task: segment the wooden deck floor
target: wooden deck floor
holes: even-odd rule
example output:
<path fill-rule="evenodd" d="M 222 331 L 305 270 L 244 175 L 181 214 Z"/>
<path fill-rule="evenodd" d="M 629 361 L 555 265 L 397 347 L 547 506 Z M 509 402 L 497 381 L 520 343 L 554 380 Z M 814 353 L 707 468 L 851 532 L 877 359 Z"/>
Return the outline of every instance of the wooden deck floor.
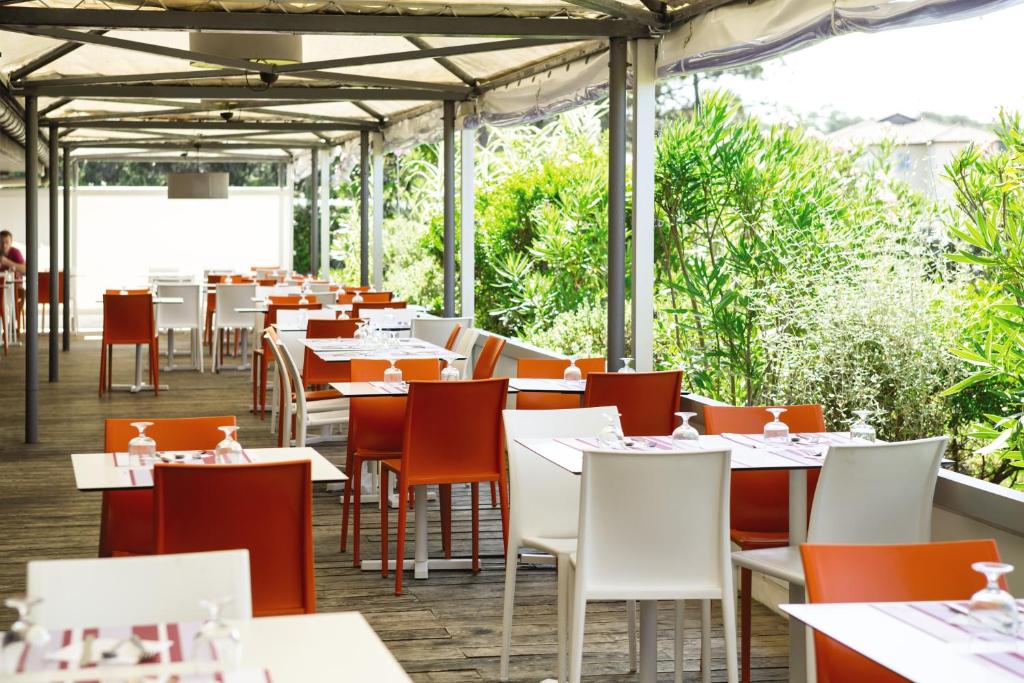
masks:
<path fill-rule="evenodd" d="M 268 422 L 261 422 L 248 412 L 250 389 L 248 372 L 229 372 L 219 375 L 182 371 L 161 374 L 171 390 L 160 395 L 119 393 L 102 399 L 97 398 L 99 343 L 76 341 L 71 352 L 61 354 L 60 383 L 47 383 L 46 337 L 41 339 L 40 378 L 40 444 L 23 444 L 24 353 L 19 347 L 0 360 L 0 403 L 4 408 L 0 432 L 0 597 L 24 592 L 25 563 L 30 560 L 95 556 L 98 541 L 99 495 L 76 492 L 68 453 L 103 450 L 102 419 L 109 417 L 176 417 L 234 413 L 240 422 L 239 440 L 247 446 L 273 445 Z M 340 505 L 336 496 L 320 488 L 314 491 L 314 527 L 318 605 L 320 611 L 360 610 L 416 681 L 497 681 L 503 577 L 498 516 L 487 507 L 482 518 L 483 569 L 476 577 L 467 572 L 434 572 L 427 581 L 413 581 L 408 572 L 404 596 L 393 596 L 393 581 L 352 567 L 351 553 L 339 554 Z M 534 683 L 554 674 L 555 632 L 555 576 L 552 568 L 526 567 L 519 572 L 511 680 Z M 587 681 L 629 681 L 623 605 L 608 602 L 588 607 L 585 669 Z M 786 622 L 758 604 L 754 607 L 754 680 L 781 680 L 787 677 Z M 659 680 L 671 681 L 673 666 L 671 613 L 667 607 L 660 614 Z M 685 667 L 689 680 L 698 680 L 699 637 L 697 603 L 688 615 Z M 469 554 L 469 496 L 457 494 L 454 529 L 456 555 Z M 366 558 L 379 556 L 379 516 L 367 505 L 363 518 L 363 546 Z M 716 606 L 713 629 L 713 680 L 725 680 L 721 624 Z M 134 355 L 127 349 L 115 353 L 115 381 L 128 381 Z M 338 465 L 343 463 L 343 445 L 335 444 L 317 447 Z M 10 624 L 11 612 L 0 610 L 0 630 Z M 431 532 L 439 527 L 436 504 L 432 504 Z M 440 551 L 438 533 L 432 533 L 432 554 Z M 339 656 L 344 656 L 344 643 L 338 643 Z"/>

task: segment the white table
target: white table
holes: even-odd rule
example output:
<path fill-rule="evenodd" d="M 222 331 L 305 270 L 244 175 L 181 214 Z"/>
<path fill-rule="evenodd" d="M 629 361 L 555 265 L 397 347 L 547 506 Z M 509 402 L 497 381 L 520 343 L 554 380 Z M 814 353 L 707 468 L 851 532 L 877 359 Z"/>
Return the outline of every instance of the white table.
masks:
<path fill-rule="evenodd" d="M 359 612 L 339 612 L 302 615 L 255 618 L 233 622 L 239 630 L 242 646 L 240 669 L 266 669 L 274 683 L 337 683 L 341 681 L 384 683 L 411 683 L 411 679 Z M 110 667 L 17 674 L 3 679 L 12 683 L 51 683 L 55 681 L 133 680 L 147 676 L 181 674 L 217 670 L 212 663 L 180 662 L 176 663 Z"/>
<path fill-rule="evenodd" d="M 807 470 L 820 469 L 825 457 L 800 457 L 776 454 L 764 447 L 754 447 L 745 443 L 741 436 L 700 436 L 699 446 L 704 449 L 731 450 L 732 470 L 787 470 L 789 474 L 789 543 L 797 546 L 806 540 L 807 506 Z M 584 444 L 571 439 L 522 439 L 517 442 L 539 456 L 574 474 L 582 474 Z M 655 683 L 657 672 L 657 601 L 640 601 L 640 683 Z M 804 630 L 799 621 L 791 618 L 789 626 L 790 639 L 790 681 L 804 681 L 806 677 L 805 665 L 806 659 Z M 794 602 L 803 602 L 803 587 L 790 584 L 790 599 Z M 669 437 L 633 437 L 637 439 L 652 438 L 670 444 Z M 593 449 L 604 448 L 594 442 Z"/>
<path fill-rule="evenodd" d="M 147 488 L 152 485 L 133 485 L 128 476 L 128 468 L 115 466 L 113 454 L 107 453 L 77 453 L 71 455 L 77 489 L 86 492 Z M 254 462 L 264 463 L 303 460 L 310 460 L 312 464 L 311 471 L 312 483 L 334 483 L 347 481 L 346 475 L 314 449 L 309 447 L 290 448 L 266 448 L 244 449 Z"/>
<path fill-rule="evenodd" d="M 464 356 L 421 339 L 412 337 L 400 339 L 397 348 L 366 349 L 360 339 L 307 339 L 303 341 L 304 346 L 314 351 L 319 358 L 327 362 L 349 362 L 353 359 L 388 359 L 393 355 L 396 360 L 415 358 L 438 358 L 448 361 L 466 360 Z"/>
<path fill-rule="evenodd" d="M 566 394 L 582 396 L 585 392 L 586 386 L 586 380 L 570 381 L 554 378 L 542 378 L 512 377 L 510 381 L 510 389 L 526 392 Z M 680 391 L 681 396 L 689 395 L 690 391 Z"/>
<path fill-rule="evenodd" d="M 408 395 L 409 384 L 405 382 L 392 384 L 381 382 L 335 382 L 328 385 L 333 389 L 339 392 L 344 398 L 404 397 Z M 508 394 L 518 393 L 510 388 Z"/>
<path fill-rule="evenodd" d="M 930 683 L 947 683 L 1024 681 L 1024 675 L 1018 675 L 978 656 L 980 647 L 976 642 L 972 645 L 966 633 L 960 642 L 946 642 L 882 610 L 882 605 L 870 603 L 833 603 L 829 604 L 783 604 L 781 609 L 808 626 L 830 637 L 890 670 L 913 681 L 926 681 Z M 991 647 L 991 654 L 997 655 L 1008 647 L 1004 644 Z M 898 608 L 904 605 L 888 603 L 885 608 Z"/>

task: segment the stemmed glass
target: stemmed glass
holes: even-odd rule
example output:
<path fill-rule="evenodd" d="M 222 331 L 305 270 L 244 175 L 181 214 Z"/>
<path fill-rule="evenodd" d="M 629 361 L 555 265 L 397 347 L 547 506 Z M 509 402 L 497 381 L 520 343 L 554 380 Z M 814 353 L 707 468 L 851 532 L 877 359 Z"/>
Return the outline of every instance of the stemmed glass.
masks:
<path fill-rule="evenodd" d="M 396 359 L 392 357 L 388 357 L 390 366 L 385 369 L 383 377 L 384 382 L 389 383 L 401 383 L 403 380 L 403 374 L 401 369 L 396 366 Z"/>
<path fill-rule="evenodd" d="M 622 366 L 618 371 L 618 373 L 632 373 L 636 372 L 634 368 L 631 367 L 633 360 L 631 357 L 624 357 L 619 359 L 623 362 Z"/>
<path fill-rule="evenodd" d="M 1015 569 L 1011 564 L 995 562 L 976 562 L 971 565 L 972 569 L 984 575 L 987 582 L 986 586 L 971 597 L 969 604 L 969 618 L 972 623 L 981 627 L 994 630 L 1001 635 L 1012 637 L 1016 636 L 1020 623 L 1016 602 L 1012 595 L 1000 587 L 999 579 Z"/>
<path fill-rule="evenodd" d="M 151 422 L 134 422 L 130 424 L 138 430 L 138 435 L 132 438 L 129 442 L 128 448 L 129 456 L 136 456 L 139 463 L 144 465 L 150 462 L 154 462 L 156 458 L 156 444 L 155 440 L 145 434 L 145 430 L 154 423 Z"/>
<path fill-rule="evenodd" d="M 9 659 L 7 655 L 19 642 L 38 647 L 46 644 L 50 639 L 50 634 L 45 628 L 33 622 L 31 618 L 31 612 L 33 607 L 41 602 L 42 598 L 9 598 L 4 601 L 5 606 L 17 610 L 18 618 L 4 635 L 0 652 L 0 661 L 3 665 L 2 671 L 6 674 L 14 674 L 17 667 L 19 656 L 11 656 Z"/>
<path fill-rule="evenodd" d="M 360 291 L 356 291 L 354 295 L 351 304 L 357 304 L 365 302 Z"/>
<path fill-rule="evenodd" d="M 235 438 L 238 428 L 237 426 L 223 426 L 217 428 L 225 434 L 225 438 L 217 444 L 215 452 L 215 461 L 222 464 L 236 463 L 241 461 L 242 449 L 241 445 Z"/>
<path fill-rule="evenodd" d="M 602 428 L 598 436 L 598 440 L 603 444 L 611 448 L 615 448 L 621 446 L 625 440 L 620 427 L 615 419 L 613 415 L 605 415 L 606 424 Z"/>
<path fill-rule="evenodd" d="M 367 338 L 370 332 L 366 321 L 357 324 L 357 328 L 353 334 L 354 339 L 356 339 L 360 346 L 364 347 L 368 346 L 368 342 Z"/>
<path fill-rule="evenodd" d="M 441 381 L 460 381 L 460 372 L 450 359 L 446 361 L 446 367 L 441 372 L 440 377 Z"/>
<path fill-rule="evenodd" d="M 773 420 L 764 425 L 763 434 L 765 441 L 777 443 L 789 443 L 789 429 L 788 425 L 780 420 L 781 414 L 787 411 L 783 408 L 767 408 L 766 410 L 773 415 Z"/>
<path fill-rule="evenodd" d="M 859 439 L 870 442 L 876 441 L 876 430 L 865 420 L 872 411 L 864 410 L 852 411 L 858 419 L 850 426 L 850 439 Z"/>
<path fill-rule="evenodd" d="M 565 368 L 563 375 L 563 380 L 568 381 L 580 381 L 582 378 L 582 373 L 579 367 L 575 363 L 575 356 L 569 356 L 569 366 Z"/>
<path fill-rule="evenodd" d="M 699 440 L 699 434 L 695 428 L 689 424 L 689 419 L 697 415 L 693 412 L 676 412 L 675 415 L 679 417 L 682 422 L 673 432 L 671 436 L 673 443 L 677 445 L 695 445 Z"/>
<path fill-rule="evenodd" d="M 223 608 L 231 602 L 231 598 L 221 598 L 216 600 L 202 600 L 198 603 L 207 611 L 207 618 L 196 633 L 194 643 L 194 649 L 197 659 L 203 660 L 207 659 L 224 663 L 230 668 L 235 668 L 240 665 L 241 655 L 241 637 L 239 631 L 226 622 L 222 616 Z"/>

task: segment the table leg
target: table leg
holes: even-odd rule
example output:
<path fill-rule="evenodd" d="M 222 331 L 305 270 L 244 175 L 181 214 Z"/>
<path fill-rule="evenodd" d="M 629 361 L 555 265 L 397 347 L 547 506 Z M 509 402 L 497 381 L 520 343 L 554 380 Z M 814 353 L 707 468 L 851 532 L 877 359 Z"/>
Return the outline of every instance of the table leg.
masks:
<path fill-rule="evenodd" d="M 167 332 L 168 358 L 168 364 L 166 368 L 167 371 L 171 371 L 175 369 L 174 358 L 174 332 L 173 328 L 168 328 Z"/>
<path fill-rule="evenodd" d="M 794 469 L 789 471 L 789 545 L 798 546 L 806 540 L 807 522 L 807 471 Z M 789 616 L 789 679 L 791 683 L 803 683 L 807 680 L 805 628 L 797 619 Z M 790 583 L 789 592 L 789 603 L 804 603 L 804 587 Z"/>
<path fill-rule="evenodd" d="M 640 601 L 639 656 L 639 683 L 657 683 L 657 601 L 651 600 Z"/>

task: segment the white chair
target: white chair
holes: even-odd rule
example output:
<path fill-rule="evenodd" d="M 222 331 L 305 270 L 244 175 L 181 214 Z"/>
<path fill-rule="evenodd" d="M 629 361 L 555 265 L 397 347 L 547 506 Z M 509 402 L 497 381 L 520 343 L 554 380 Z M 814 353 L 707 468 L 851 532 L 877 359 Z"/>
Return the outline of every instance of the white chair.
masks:
<path fill-rule="evenodd" d="M 840 445 L 830 447 L 819 477 L 811 510 L 807 536 L 807 543 L 856 544 L 889 544 L 922 543 L 931 541 L 931 517 L 937 473 L 948 442 L 946 436 L 919 440 L 886 444 Z M 732 552 L 732 562 L 737 566 L 784 580 L 794 587 L 802 587 L 806 584 L 798 545 L 785 547 Z M 803 600 L 798 591 L 791 590 L 790 600 Z M 813 657 L 808 656 L 808 670 L 813 670 Z"/>
<path fill-rule="evenodd" d="M 308 321 L 312 319 L 327 319 L 331 320 L 336 319 L 336 313 L 328 309 L 279 309 L 277 312 L 277 326 L 279 330 L 306 330 Z"/>
<path fill-rule="evenodd" d="M 280 419 L 281 431 L 280 439 L 282 444 L 303 447 L 308 443 L 340 440 L 342 436 L 330 436 L 330 427 L 347 425 L 349 413 L 347 399 L 328 399 L 308 402 L 300 374 L 288 350 L 274 333 L 269 333 L 270 347 L 274 354 L 279 383 L 275 388 L 275 395 L 279 390 L 283 396 L 283 412 Z M 310 429 L 321 429 L 322 437 L 307 440 L 307 434 Z M 296 418 L 294 439 L 291 433 L 292 416 Z M 290 399 L 294 393 L 294 401 Z"/>
<path fill-rule="evenodd" d="M 222 551 L 129 557 L 34 561 L 27 564 L 27 595 L 43 599 L 34 609 L 35 619 L 49 627 L 74 628 L 127 626 L 160 622 L 200 622 L 205 614 L 198 601 L 228 597 L 232 599 L 224 608 L 224 616 L 235 619 L 247 619 L 252 617 L 249 554 L 247 550 Z"/>
<path fill-rule="evenodd" d="M 597 437 L 610 418 L 618 422 L 618 411 L 612 407 L 561 410 L 504 410 L 503 415 L 508 457 L 510 498 L 509 537 L 507 550 L 500 667 L 500 681 L 508 680 L 511 636 L 518 558 L 521 548 L 531 548 L 549 553 L 556 558 L 558 575 L 558 681 L 564 681 L 567 637 L 568 560 L 571 553 L 575 552 L 579 517 L 579 477 L 562 469 L 519 445 L 516 440 L 527 438 Z M 635 619 L 630 609 L 628 624 L 631 666 L 635 668 Z"/>
<path fill-rule="evenodd" d="M 480 331 L 475 328 L 464 328 L 460 333 L 454 346 L 453 352 L 465 357 L 465 360 L 455 361 L 454 364 L 458 369 L 462 379 L 472 378 L 473 354 L 476 343 L 480 335 Z"/>
<path fill-rule="evenodd" d="M 456 318 L 416 318 L 411 321 L 411 336 L 443 347 L 456 324 L 460 325 L 464 331 L 470 329 L 473 321 L 472 317 L 460 317 Z"/>
<path fill-rule="evenodd" d="M 316 282 L 314 283 L 309 283 L 309 289 L 314 293 L 323 293 L 332 292 L 331 288 L 333 284 L 329 282 Z"/>
<path fill-rule="evenodd" d="M 337 302 L 337 293 L 330 291 L 323 291 L 319 292 L 314 289 L 311 296 L 307 294 L 307 298 L 312 302 L 314 300 L 324 306 L 336 304 Z"/>
<path fill-rule="evenodd" d="M 570 683 L 579 683 L 581 677 L 585 613 L 587 600 L 675 600 L 675 680 L 681 683 L 683 670 L 683 622 L 685 599 L 721 599 L 727 681 L 737 682 L 736 616 L 730 561 L 729 516 L 730 451 L 687 452 L 665 451 L 632 452 L 618 450 L 585 452 L 580 497 L 578 551 L 569 557 L 574 576 L 571 604 Z M 707 613 L 702 627 L 702 661 L 706 661 L 710 646 Z M 709 680 L 709 667 L 704 666 L 704 680 Z"/>
<path fill-rule="evenodd" d="M 201 336 L 204 323 L 201 286 L 197 284 L 179 284 L 159 283 L 157 287 L 157 297 L 182 298 L 183 304 L 156 305 L 157 323 L 158 330 L 167 330 L 168 362 L 167 370 L 174 370 L 174 330 L 188 330 L 190 335 L 190 345 L 193 368 L 203 372 L 204 368 L 204 352 Z"/>
<path fill-rule="evenodd" d="M 222 366 L 221 340 L 225 332 L 232 330 L 240 330 L 242 335 L 242 364 L 234 368 L 240 370 L 248 370 L 247 353 L 248 335 L 255 326 L 255 313 L 236 312 L 236 308 L 253 308 L 256 289 L 256 284 L 217 284 L 214 318 L 213 363 L 213 371 L 218 373 Z"/>

